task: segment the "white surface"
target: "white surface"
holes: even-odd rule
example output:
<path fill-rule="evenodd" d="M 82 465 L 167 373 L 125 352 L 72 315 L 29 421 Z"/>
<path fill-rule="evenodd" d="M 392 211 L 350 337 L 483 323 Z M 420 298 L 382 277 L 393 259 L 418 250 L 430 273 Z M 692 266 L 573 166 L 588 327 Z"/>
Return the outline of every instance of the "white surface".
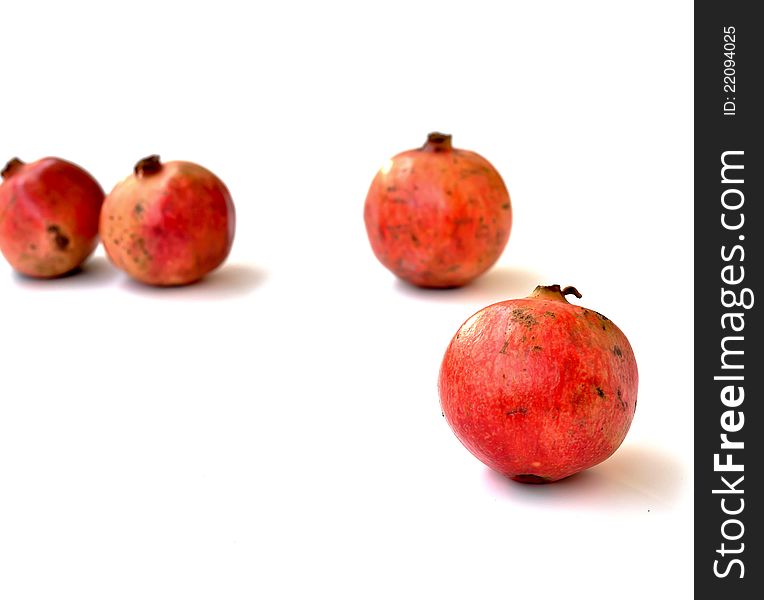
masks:
<path fill-rule="evenodd" d="M 5 3 L 2 10 L 3 95 L 0 157 L 59 155 L 87 167 L 108 190 L 148 153 L 203 163 L 228 182 L 238 209 L 238 236 L 228 265 L 197 287 L 156 291 L 131 284 L 98 253 L 82 275 L 44 284 L 20 279 L 0 265 L 0 595 L 2 599 L 380 598 L 602 598 L 690 598 L 692 542 L 692 343 L 691 206 L 692 109 L 691 2 L 642 2 L 637 10 L 612 2 L 269 3 L 267 8 L 217 0 L 213 3 Z M 582 304 L 609 315 L 631 339 L 640 368 L 639 406 L 631 432 L 614 458 L 582 475 L 550 486 L 523 486 L 494 475 L 462 448 L 441 417 L 435 381 L 443 351 L 462 321 L 489 302 L 525 295 L 538 283 L 574 284 L 584 293 Z M 516 225 L 500 265 L 469 288 L 447 292 L 421 292 L 400 284 L 376 262 L 366 240 L 361 207 L 374 172 L 389 155 L 420 145 L 430 130 L 451 132 L 456 146 L 479 151 L 503 173 L 512 197 Z"/>

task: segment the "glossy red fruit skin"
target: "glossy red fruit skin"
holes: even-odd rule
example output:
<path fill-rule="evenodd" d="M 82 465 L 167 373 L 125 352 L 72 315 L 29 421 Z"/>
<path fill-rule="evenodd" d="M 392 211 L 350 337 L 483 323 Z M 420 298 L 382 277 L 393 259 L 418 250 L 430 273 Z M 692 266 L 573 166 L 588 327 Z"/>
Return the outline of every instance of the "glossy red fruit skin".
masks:
<path fill-rule="evenodd" d="M 77 268 L 90 256 L 97 246 L 99 215 L 105 193 L 96 180 L 81 167 L 59 158 L 49 157 L 27 164 L 13 158 L 3 171 L 3 181 L 0 185 L 0 251 L 15 270 L 27 276 L 37 278 L 52 278 L 67 274 Z"/>
<path fill-rule="evenodd" d="M 195 282 L 222 264 L 231 250 L 235 229 L 235 210 L 229 191 L 221 180 L 206 168 L 190 162 L 176 161 L 161 163 L 158 156 L 152 156 L 138 162 L 133 174 L 115 186 L 106 198 L 101 215 L 101 235 L 106 252 L 113 264 L 141 283 L 158 286 L 177 286 Z"/>
<path fill-rule="evenodd" d="M 501 302 L 482 309 L 463 324 L 452 340 L 444 356 L 439 377 L 439 390 L 443 414 L 458 438 L 468 450 L 489 467 L 517 481 L 539 483 L 555 481 L 596 465 L 607 458 L 620 446 L 632 422 L 637 401 L 638 373 L 634 355 L 628 340 L 613 322 L 597 312 L 567 303 L 559 286 L 537 287 L 529 298 Z"/>
<path fill-rule="evenodd" d="M 420 287 L 445 288 L 461 286 L 471 281 L 492 266 L 500 256 L 508 240 L 512 224 L 512 212 L 509 194 L 501 176 L 487 160 L 472 151 L 456 149 L 451 146 L 451 135 L 432 133 L 422 148 L 403 152 L 392 158 L 376 175 L 367 194 L 364 213 L 366 229 L 373 251 L 381 263 L 401 279 Z"/>

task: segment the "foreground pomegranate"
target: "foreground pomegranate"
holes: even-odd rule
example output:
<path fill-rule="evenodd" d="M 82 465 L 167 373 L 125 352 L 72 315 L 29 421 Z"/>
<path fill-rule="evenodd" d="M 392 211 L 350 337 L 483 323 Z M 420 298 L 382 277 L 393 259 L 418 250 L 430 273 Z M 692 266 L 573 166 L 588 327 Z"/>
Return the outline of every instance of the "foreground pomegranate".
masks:
<path fill-rule="evenodd" d="M 229 192 L 223 182 L 207 169 L 193 163 L 178 161 L 161 163 L 158 156 L 151 156 L 136 163 L 133 174 L 118 184 L 106 198 L 101 215 L 101 236 L 108 256 L 115 265 L 143 283 L 162 286 L 184 285 L 199 280 L 222 263 L 229 254 L 234 237 L 235 221 L 234 207 Z"/>
<path fill-rule="evenodd" d="M 465 322 L 453 338 L 444 356 L 439 379 L 439 389 L 443 413 L 459 439 L 475 456 L 490 467 L 517 481 L 538 483 L 555 481 L 600 463 L 618 448 L 629 429 L 637 403 L 637 366 L 628 340 L 612 321 L 597 312 L 567 303 L 566 294 L 580 296 L 575 288 L 538 287 L 528 298 L 501 302 L 484 308 Z"/>
<path fill-rule="evenodd" d="M 97 246 L 99 215 L 104 196 L 103 190 L 92 176 L 77 165 L 58 158 L 44 158 L 28 165 L 14 157 L 1 172 L 3 181 L 0 185 L 0 250 L 14 269 L 28 276 L 40 278 L 52 278 L 69 273 L 81 265 Z"/>
<path fill-rule="evenodd" d="M 399 277 L 415 285 L 424 287 L 443 288 L 464 285 L 487 270 L 499 258 L 508 240 L 512 223 L 510 197 L 501 177 L 489 162 L 474 152 L 452 148 L 450 135 L 431 133 L 423 147 L 396 155 L 375 176 L 367 196 L 365 206 L 365 223 L 373 251 L 382 264 Z"/>

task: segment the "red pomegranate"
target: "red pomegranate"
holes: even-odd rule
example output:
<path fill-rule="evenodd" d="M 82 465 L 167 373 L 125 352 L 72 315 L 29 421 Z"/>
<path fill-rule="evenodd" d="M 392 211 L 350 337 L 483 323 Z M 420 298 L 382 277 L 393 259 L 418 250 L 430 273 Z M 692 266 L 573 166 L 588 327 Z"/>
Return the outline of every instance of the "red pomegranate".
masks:
<path fill-rule="evenodd" d="M 229 191 L 221 180 L 208 170 L 194 163 L 179 161 L 161 163 L 158 156 L 154 155 L 137 162 L 133 174 L 118 184 L 106 198 L 101 215 L 100 230 L 106 252 L 113 263 L 137 280 L 150 285 L 173 286 L 188 284 L 200 279 L 223 263 L 231 249 L 235 227 L 234 207 Z"/>
<path fill-rule="evenodd" d="M 51 278 L 67 274 L 80 266 L 97 247 L 99 215 L 105 194 L 95 179 L 81 167 L 61 159 L 50 157 L 26 164 L 17 158 L 12 159 L 1 172 L 4 181 L 0 185 L 0 250 L 14 269 L 27 276 L 39 278 Z"/>
<path fill-rule="evenodd" d="M 599 313 L 567 302 L 564 295 L 571 294 L 581 297 L 574 287 L 540 286 L 527 298 L 501 302 L 482 309 L 464 323 L 451 341 L 442 363 L 439 379 L 439 390 L 443 414 L 459 440 L 479 459 L 493 469 L 517 481 L 535 483 L 555 481 L 595 465 L 609 457 L 621 444 L 632 422 L 637 401 L 638 374 L 635 358 L 628 340 L 613 322 Z"/>
<path fill-rule="evenodd" d="M 398 154 L 386 163 L 375 177 L 366 198 L 364 215 L 367 232 L 373 251 L 382 264 L 399 277 L 417 286 L 436 288 L 456 287 L 466 284 L 487 270 L 500 256 L 508 240 L 512 223 L 512 214 L 509 194 L 501 176 L 487 160 L 474 152 L 453 148 L 450 135 L 431 133 L 423 147 Z"/>

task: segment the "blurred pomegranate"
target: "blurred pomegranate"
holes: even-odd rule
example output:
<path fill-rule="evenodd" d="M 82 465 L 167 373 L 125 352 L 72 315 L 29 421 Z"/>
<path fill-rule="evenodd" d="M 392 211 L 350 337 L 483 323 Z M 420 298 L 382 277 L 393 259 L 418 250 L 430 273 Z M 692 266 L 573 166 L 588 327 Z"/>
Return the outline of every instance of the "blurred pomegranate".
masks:
<path fill-rule="evenodd" d="M 30 277 L 51 278 L 66 274 L 77 268 L 87 259 L 97 246 L 99 215 L 105 193 L 95 179 L 81 167 L 59 158 L 49 157 L 27 164 L 15 157 L 2 170 L 3 181 L 0 185 L 0 251 L 15 270 Z"/>
<path fill-rule="evenodd" d="M 487 160 L 474 152 L 453 148 L 450 135 L 431 133 L 423 147 L 396 155 L 377 173 L 367 195 L 364 212 L 366 228 L 373 251 L 382 264 L 403 280 L 422 287 L 444 288 L 464 285 L 487 270 L 500 256 L 508 240 L 512 223 L 512 211 L 508 191 L 498 172 Z"/>

